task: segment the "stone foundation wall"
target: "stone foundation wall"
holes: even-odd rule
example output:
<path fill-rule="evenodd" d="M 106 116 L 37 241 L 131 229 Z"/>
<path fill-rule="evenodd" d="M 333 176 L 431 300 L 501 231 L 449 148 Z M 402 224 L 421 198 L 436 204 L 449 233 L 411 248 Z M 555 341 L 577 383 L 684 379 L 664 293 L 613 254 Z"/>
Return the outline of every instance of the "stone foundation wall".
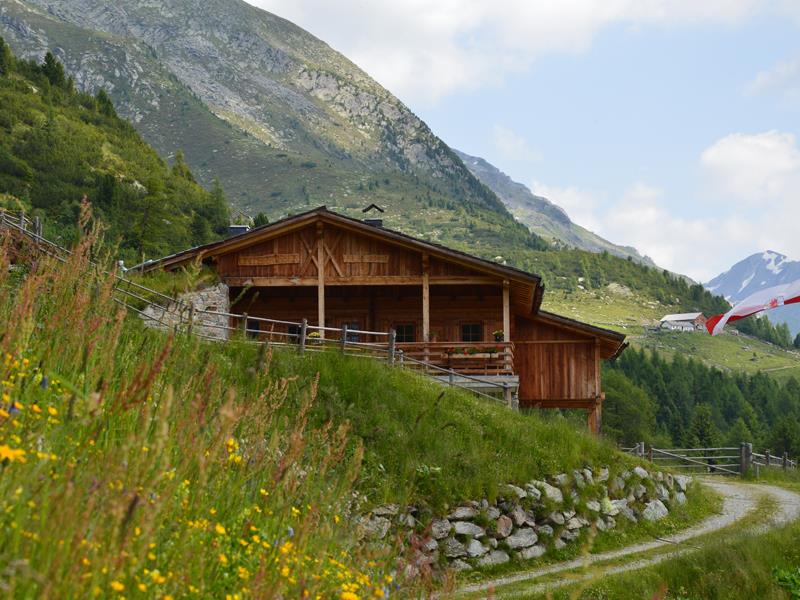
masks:
<path fill-rule="evenodd" d="M 413 577 L 425 569 L 437 570 L 443 568 L 465 570 L 502 564 L 511 561 L 531 561 L 576 542 L 592 528 L 603 531 L 616 528 L 621 519 L 635 524 L 639 520 L 657 521 L 667 517 L 671 509 L 686 502 L 686 496 L 691 478 L 636 467 L 611 476 L 608 468 L 575 470 L 572 474 L 559 474 L 545 481 L 535 479 L 521 487 L 509 485 L 495 502 L 489 503 L 486 499 L 466 502 L 444 515 L 432 517 L 417 506 L 402 510 L 396 505 L 381 505 L 359 520 L 360 536 L 377 540 L 399 534 L 408 546 L 410 559 L 405 560 L 406 576 Z"/>
<path fill-rule="evenodd" d="M 199 290 L 182 294 L 179 298 L 184 304 L 193 306 L 197 310 L 207 310 L 230 313 L 229 289 L 227 285 L 220 283 L 213 286 Z M 186 310 L 181 316 L 180 304 L 176 303 L 166 308 L 160 306 L 150 305 L 143 310 L 144 314 L 140 316 L 147 326 L 162 329 L 172 329 L 183 319 L 185 323 L 188 317 Z M 200 335 L 217 340 L 227 340 L 231 331 L 221 328 L 229 326 L 228 317 L 196 313 L 194 319 L 193 330 Z"/>

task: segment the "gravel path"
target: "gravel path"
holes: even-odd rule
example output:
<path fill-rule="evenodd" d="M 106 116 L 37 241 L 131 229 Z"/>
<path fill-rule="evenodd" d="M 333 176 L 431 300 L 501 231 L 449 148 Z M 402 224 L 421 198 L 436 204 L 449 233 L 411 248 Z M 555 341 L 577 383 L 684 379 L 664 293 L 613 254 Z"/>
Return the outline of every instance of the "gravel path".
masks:
<path fill-rule="evenodd" d="M 766 522 L 757 528 L 761 531 L 790 522 L 800 517 L 800 495 L 776 486 L 745 484 L 719 480 L 703 480 L 704 484 L 718 492 L 724 498 L 722 512 L 676 534 L 612 551 L 587 556 L 533 570 L 465 586 L 459 589 L 458 594 L 474 593 L 498 588 L 515 583 L 530 581 L 532 585 L 525 589 L 516 589 L 510 594 L 495 591 L 494 598 L 510 598 L 540 593 L 591 578 L 596 577 L 598 573 L 584 574 L 540 584 L 533 583 L 536 579 L 544 576 L 573 570 L 599 562 L 637 554 L 669 545 L 678 545 L 680 549 L 655 556 L 632 561 L 622 565 L 610 567 L 603 572 L 607 574 L 614 574 L 638 569 L 658 563 L 696 549 L 691 543 L 692 539 L 724 528 L 743 518 L 756 507 L 760 498 L 766 495 L 774 499 L 778 507 L 775 513 L 769 516 Z"/>

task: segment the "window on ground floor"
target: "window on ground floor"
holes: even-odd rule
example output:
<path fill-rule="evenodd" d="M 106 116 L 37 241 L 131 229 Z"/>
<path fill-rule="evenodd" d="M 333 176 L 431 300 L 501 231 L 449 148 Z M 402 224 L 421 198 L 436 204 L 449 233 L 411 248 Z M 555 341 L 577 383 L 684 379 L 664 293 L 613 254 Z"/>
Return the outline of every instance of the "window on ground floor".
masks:
<path fill-rule="evenodd" d="M 461 342 L 479 342 L 483 341 L 483 327 L 481 323 L 462 323 L 461 328 Z"/>
<path fill-rule="evenodd" d="M 406 323 L 404 324 L 399 324 L 395 326 L 396 336 L 396 342 L 401 343 L 411 343 L 416 341 L 415 328 L 415 324 Z"/>

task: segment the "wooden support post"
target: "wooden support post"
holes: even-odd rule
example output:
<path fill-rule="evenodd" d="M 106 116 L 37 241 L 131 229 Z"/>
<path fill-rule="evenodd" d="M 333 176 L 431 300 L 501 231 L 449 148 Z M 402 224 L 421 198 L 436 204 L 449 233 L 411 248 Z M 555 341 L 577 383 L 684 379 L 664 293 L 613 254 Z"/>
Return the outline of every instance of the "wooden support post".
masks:
<path fill-rule="evenodd" d="M 511 340 L 511 333 L 510 329 L 511 325 L 510 300 L 510 284 L 508 280 L 504 280 L 502 289 L 503 317 L 503 341 L 508 344 Z M 504 358 L 503 367 L 506 372 L 510 371 L 512 367 L 510 363 L 510 356 L 505 347 L 504 350 Z"/>
<path fill-rule="evenodd" d="M 598 395 L 595 400 L 594 405 L 589 409 L 588 426 L 589 431 L 595 434 L 599 434 L 601 430 L 602 412 L 602 401 L 604 399 L 602 395 Z"/>
<path fill-rule="evenodd" d="M 452 387 L 455 385 L 454 376 L 455 378 L 455 373 L 451 368 L 449 371 L 449 379 L 448 379 L 450 387 Z"/>
<path fill-rule="evenodd" d="M 770 450 L 765 450 L 765 462 L 767 467 L 769 467 L 771 465 L 771 461 Z"/>
<path fill-rule="evenodd" d="M 513 409 L 513 398 L 511 386 L 507 383 L 503 383 L 504 399 L 506 404 L 509 409 Z"/>
<path fill-rule="evenodd" d="M 396 331 L 392 328 L 389 333 L 388 342 L 388 361 L 389 365 L 394 365 L 395 360 L 396 342 Z"/>
<path fill-rule="evenodd" d="M 247 336 L 247 325 L 248 315 L 245 311 L 241 316 L 242 322 L 241 327 L 244 338 L 248 337 Z"/>
<path fill-rule="evenodd" d="M 299 339 L 298 351 L 300 355 L 304 355 L 307 338 L 307 319 L 303 318 L 301 323 Z"/>
<path fill-rule="evenodd" d="M 317 251 L 317 265 L 318 275 L 317 279 L 318 285 L 318 322 L 320 339 L 325 339 L 325 333 L 324 329 L 325 325 L 325 261 L 324 234 L 323 224 L 318 222 L 317 227 L 316 249 Z"/>
<path fill-rule="evenodd" d="M 423 329 L 422 336 L 424 344 L 424 361 L 429 363 L 430 322 L 430 273 L 429 256 L 426 252 L 422 257 L 422 317 Z"/>
<path fill-rule="evenodd" d="M 24 211 L 20 211 L 19 227 L 24 231 L 25 229 L 25 215 Z"/>
<path fill-rule="evenodd" d="M 653 449 L 651 446 L 648 451 L 648 461 L 652 463 L 653 462 Z"/>
<path fill-rule="evenodd" d="M 788 464 L 789 460 L 787 451 L 783 453 L 782 462 L 782 466 L 783 470 L 787 470 L 788 468 Z"/>
<path fill-rule="evenodd" d="M 348 331 L 348 327 L 345 323 L 342 328 L 341 335 L 340 345 L 341 347 L 341 352 L 344 353 L 345 351 L 347 340 Z"/>

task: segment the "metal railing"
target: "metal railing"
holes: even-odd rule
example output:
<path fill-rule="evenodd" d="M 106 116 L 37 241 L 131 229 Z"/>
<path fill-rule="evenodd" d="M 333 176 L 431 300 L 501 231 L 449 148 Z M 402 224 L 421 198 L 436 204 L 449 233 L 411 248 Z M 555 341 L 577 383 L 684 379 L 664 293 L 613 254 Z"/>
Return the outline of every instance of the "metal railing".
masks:
<path fill-rule="evenodd" d="M 346 326 L 338 328 L 310 325 L 306 319 L 295 322 L 199 308 L 184 300 L 172 297 L 138 283 L 117 273 L 113 273 L 115 302 L 161 329 L 192 334 L 209 341 L 224 342 L 234 339 L 246 342 L 296 348 L 300 354 L 336 349 L 345 354 L 381 359 L 391 365 L 402 366 L 431 377 L 437 382 L 466 390 L 478 396 L 496 401 L 501 399 L 509 408 L 517 408 L 512 384 L 475 376 L 410 356 L 396 343 L 396 331 L 382 332 L 351 329 Z M 64 263 L 72 252 L 42 237 L 42 223 L 38 218 L 30 219 L 22 212 L 0 210 L 0 227 L 21 233 L 34 242 L 38 250 Z M 361 342 L 362 337 L 381 341 Z M 497 394 L 486 393 L 486 389 L 493 389 Z M 214 336 L 210 330 L 217 332 Z"/>

